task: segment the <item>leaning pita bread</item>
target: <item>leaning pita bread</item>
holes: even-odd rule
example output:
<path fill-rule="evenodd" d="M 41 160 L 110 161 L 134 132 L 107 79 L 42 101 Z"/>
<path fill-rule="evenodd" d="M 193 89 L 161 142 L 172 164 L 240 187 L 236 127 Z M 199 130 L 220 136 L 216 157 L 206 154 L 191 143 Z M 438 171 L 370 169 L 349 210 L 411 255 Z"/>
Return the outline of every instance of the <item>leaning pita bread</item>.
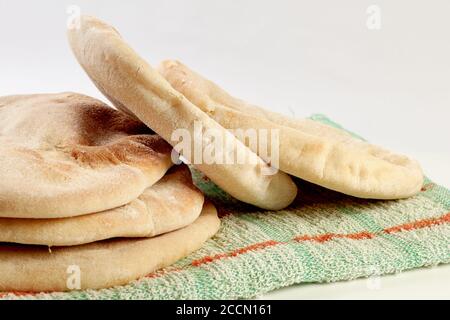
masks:
<path fill-rule="evenodd" d="M 0 218 L 0 242 L 7 242 L 54 246 L 65 246 L 78 245 L 116 237 L 150 237 L 175 230 L 190 224 L 198 217 L 202 209 L 204 198 L 202 193 L 193 185 L 189 169 L 184 164 L 172 168 L 163 178 L 151 187 L 147 188 L 138 198 L 123 206 L 98 213 L 67 218 L 43 219 L 30 219 Z"/>
<path fill-rule="evenodd" d="M 226 141 L 231 142 L 232 148 L 225 148 L 224 154 L 245 154 L 244 163 L 235 163 L 231 164 L 199 162 L 185 152 L 180 153 L 220 187 L 239 200 L 267 209 L 280 209 L 285 207 L 293 201 L 297 192 L 296 186 L 287 174 L 280 172 L 270 175 L 264 173 L 271 171 L 266 163 L 231 134 L 174 89 L 170 85 L 161 75 L 142 59 L 125 43 L 114 28 L 95 18 L 81 15 L 80 22 L 80 28 L 73 28 L 68 31 L 69 42 L 75 55 L 82 66 L 97 86 L 110 100 L 118 108 L 135 115 L 166 140 L 176 146 L 178 142 L 172 141 L 172 134 L 178 129 L 186 129 L 195 138 L 195 123 L 201 123 L 204 130 L 219 132 Z M 194 143 L 200 144 L 203 152 L 205 149 L 204 140 L 195 139 Z"/>
<path fill-rule="evenodd" d="M 54 218 L 74 216 L 102 211 L 123 205 L 138 197 L 143 191 L 161 178 L 172 164 L 170 155 L 171 147 L 160 137 L 155 134 L 143 124 L 133 119 L 95 99 L 75 93 L 0 96 L 0 217 L 25 218 Z"/>
<path fill-rule="evenodd" d="M 244 128 L 255 128 L 278 129 L 280 133 L 279 164 L 280 169 L 288 173 L 319 185 L 354 196 L 365 198 L 393 199 L 411 196 L 419 191 L 423 182 L 423 175 L 420 167 L 417 162 L 355 138 L 343 131 L 308 119 L 300 120 L 294 120 L 249 104 L 231 96 L 215 84 L 196 73 L 177 61 L 166 61 L 159 66 L 159 70 L 173 87 L 227 129 Z M 259 149 L 248 146 L 254 151 L 259 154 Z"/>
<path fill-rule="evenodd" d="M 63 247 L 55 247 L 50 251 L 47 247 L 19 245 L 0 245 L 0 291 L 30 291 L 34 292 L 47 291 L 66 291 L 73 288 L 66 286 L 72 284 L 70 277 L 73 272 L 80 271 L 81 289 L 96 289 L 122 285 L 146 275 L 156 270 L 170 265 L 201 247 L 203 243 L 217 232 L 220 224 L 215 207 L 210 204 L 205 204 L 201 215 L 194 223 L 181 229 L 152 238 L 120 239 L 107 240 L 79 246 Z"/>

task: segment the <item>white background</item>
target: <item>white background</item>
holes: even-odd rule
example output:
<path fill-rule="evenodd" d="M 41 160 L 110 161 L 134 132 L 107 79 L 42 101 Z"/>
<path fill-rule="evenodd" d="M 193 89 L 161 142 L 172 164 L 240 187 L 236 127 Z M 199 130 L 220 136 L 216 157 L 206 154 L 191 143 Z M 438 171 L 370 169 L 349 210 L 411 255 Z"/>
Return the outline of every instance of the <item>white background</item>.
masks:
<path fill-rule="evenodd" d="M 260 0 L 228 1 L 207 0 L 171 1 L 63 1 L 59 0 L 23 1 L 0 1 L 0 95 L 43 92 L 76 91 L 104 99 L 88 79 L 71 54 L 65 35 L 68 5 L 78 5 L 83 13 L 92 14 L 114 25 L 131 45 L 154 66 L 163 59 L 175 58 L 219 84 L 235 96 L 291 116 L 304 117 L 314 113 L 324 113 L 337 122 L 375 143 L 414 157 L 420 161 L 426 174 L 438 183 L 450 187 L 450 0 L 413 1 L 393 0 L 264 1 Z M 268 294 L 268 298 L 450 298 L 450 267 L 445 266 L 428 270 L 420 270 L 382 278 L 380 290 L 370 290 L 366 280 L 324 285 L 300 285 Z M 381 8 L 381 30 L 368 30 L 366 23 L 369 16 L 366 11 L 370 4 Z"/>

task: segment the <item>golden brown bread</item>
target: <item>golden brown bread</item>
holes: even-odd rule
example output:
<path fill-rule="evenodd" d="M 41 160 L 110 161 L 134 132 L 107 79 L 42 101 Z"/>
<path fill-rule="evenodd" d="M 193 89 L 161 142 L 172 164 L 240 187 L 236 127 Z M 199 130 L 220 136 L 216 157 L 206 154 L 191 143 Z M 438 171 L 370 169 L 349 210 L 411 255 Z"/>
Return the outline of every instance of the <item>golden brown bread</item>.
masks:
<path fill-rule="evenodd" d="M 195 222 L 181 229 L 151 238 L 115 239 L 102 241 L 78 246 L 64 247 L 55 247 L 50 250 L 45 246 L 7 245 L 0 245 L 0 292 L 7 291 L 29 291 L 33 292 L 48 291 L 66 291 L 70 289 L 77 289 L 72 286 L 78 282 L 73 277 L 79 275 L 80 283 L 80 289 L 96 289 L 122 285 L 146 275 L 158 269 L 165 267 L 186 256 L 201 247 L 205 241 L 214 235 L 219 228 L 220 222 L 216 210 L 212 204 L 205 204 L 202 213 Z"/>
<path fill-rule="evenodd" d="M 147 189 L 136 199 L 125 205 L 98 213 L 66 218 L 42 219 L 32 219 L 0 218 L 0 242 L 56 246 L 67 246 L 78 245 L 116 237 L 151 237 L 178 229 L 190 224 L 199 216 L 203 206 L 204 196 L 193 184 L 190 172 L 186 165 L 180 165 L 171 168 L 163 178 Z"/>
<path fill-rule="evenodd" d="M 170 156 L 171 146 L 141 123 L 106 105 L 98 100 L 77 93 L 59 93 L 0 97 L 0 217 L 25 218 L 57 218 L 81 215 L 102 211 L 123 205 L 138 197 L 146 188 L 152 185 L 162 177 L 172 164 Z"/>
<path fill-rule="evenodd" d="M 308 119 L 292 119 L 250 104 L 231 96 L 211 81 L 207 80 L 178 61 L 164 61 L 158 68 L 172 86 L 224 127 L 230 129 L 243 128 L 278 129 L 280 133 L 279 164 L 280 169 L 290 174 L 325 187 L 351 195 L 364 198 L 393 199 L 408 197 L 417 193 L 421 188 L 423 181 L 423 173 L 417 162 L 405 156 L 397 154 L 355 138 L 343 131 Z M 249 145 L 252 150 L 259 154 L 260 150 Z"/>

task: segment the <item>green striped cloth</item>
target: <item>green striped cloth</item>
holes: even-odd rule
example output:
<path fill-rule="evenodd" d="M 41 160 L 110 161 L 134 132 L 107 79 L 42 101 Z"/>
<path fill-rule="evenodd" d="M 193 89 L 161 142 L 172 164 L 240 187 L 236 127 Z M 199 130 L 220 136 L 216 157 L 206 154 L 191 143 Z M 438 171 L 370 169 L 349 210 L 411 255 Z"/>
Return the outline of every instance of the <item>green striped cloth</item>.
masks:
<path fill-rule="evenodd" d="M 27 293 L 3 294 L 3 298 L 116 299 L 222 299 L 251 298 L 275 289 L 299 283 L 330 282 L 399 272 L 410 269 L 450 262 L 450 191 L 427 179 L 421 192 L 411 199 L 389 201 L 364 200 L 343 195 L 299 180 L 299 198 L 291 208 L 276 212 L 262 211 L 233 200 L 198 172 L 194 172 L 195 179 L 200 188 L 217 204 L 222 222 L 221 230 L 199 250 L 173 265 L 123 287 L 100 290 L 90 290 L 66 293 L 25 294 Z M 324 116 L 316 115 L 312 119 L 339 127 Z"/>

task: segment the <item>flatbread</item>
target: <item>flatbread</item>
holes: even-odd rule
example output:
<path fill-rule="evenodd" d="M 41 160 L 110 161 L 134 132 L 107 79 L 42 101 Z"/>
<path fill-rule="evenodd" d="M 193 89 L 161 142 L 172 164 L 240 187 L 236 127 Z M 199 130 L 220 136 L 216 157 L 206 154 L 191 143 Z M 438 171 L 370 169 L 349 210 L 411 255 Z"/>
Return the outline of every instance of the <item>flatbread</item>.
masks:
<path fill-rule="evenodd" d="M 171 146 L 141 123 L 93 98 L 75 93 L 23 95 L 0 97 L 0 217 L 23 218 L 58 218 L 82 215 L 106 210 L 126 204 L 135 199 L 147 188 L 160 179 L 171 166 Z"/>
<path fill-rule="evenodd" d="M 75 277 L 80 270 L 80 289 L 98 289 L 127 284 L 156 270 L 170 265 L 201 247 L 205 241 L 214 235 L 219 228 L 220 222 L 216 210 L 212 204 L 208 203 L 204 207 L 201 215 L 191 224 L 181 229 L 151 238 L 115 239 L 77 246 L 65 247 L 54 247 L 50 252 L 48 247 L 19 245 L 0 245 L 0 291 L 29 291 L 33 292 L 48 291 L 67 291 L 74 288 L 77 284 Z"/>
<path fill-rule="evenodd" d="M 164 61 L 158 68 L 171 85 L 220 124 L 229 129 L 244 128 L 255 128 L 278 129 L 280 133 L 279 164 L 280 169 L 290 174 L 327 188 L 357 197 L 383 199 L 394 199 L 408 197 L 418 193 L 423 183 L 423 173 L 417 162 L 405 156 L 397 154 L 355 138 L 346 132 L 308 119 L 290 119 L 286 117 L 249 104 L 231 96 L 215 84 L 196 73 L 178 61 Z M 249 145 L 252 150 L 259 154 L 259 150 Z"/>
<path fill-rule="evenodd" d="M 103 22 L 95 18 L 87 16 L 80 16 L 80 28 L 74 28 L 67 31 L 70 44 L 75 55 L 81 65 L 96 85 L 115 106 L 121 110 L 133 114 L 175 147 L 178 141 L 172 141 L 172 133 L 177 129 L 185 129 L 194 137 L 194 122 L 200 122 L 205 130 L 213 130 L 222 134 L 224 140 L 231 142 L 232 147 L 224 149 L 224 154 L 244 154 L 246 160 L 244 164 L 200 163 L 193 161 L 192 156 L 182 153 L 185 158 L 220 187 L 239 200 L 267 209 L 280 209 L 289 205 L 295 198 L 297 190 L 295 185 L 289 176 L 281 172 L 272 175 L 264 173 L 269 171 L 269 167 L 266 163 L 231 134 L 174 89 L 170 85 L 161 75 L 135 53 L 122 39 L 115 29 Z M 201 144 L 202 152 L 205 146 Z"/>
<path fill-rule="evenodd" d="M 186 165 L 179 165 L 171 168 L 167 174 L 155 184 L 144 191 L 138 198 L 123 206 L 98 213 L 66 218 L 44 219 L 30 219 L 0 218 L 0 242 L 7 242 L 54 246 L 67 246 L 84 244 L 116 237 L 150 237 L 175 230 L 190 224 L 198 218 L 203 206 L 204 196 L 193 184 L 190 172 Z"/>

